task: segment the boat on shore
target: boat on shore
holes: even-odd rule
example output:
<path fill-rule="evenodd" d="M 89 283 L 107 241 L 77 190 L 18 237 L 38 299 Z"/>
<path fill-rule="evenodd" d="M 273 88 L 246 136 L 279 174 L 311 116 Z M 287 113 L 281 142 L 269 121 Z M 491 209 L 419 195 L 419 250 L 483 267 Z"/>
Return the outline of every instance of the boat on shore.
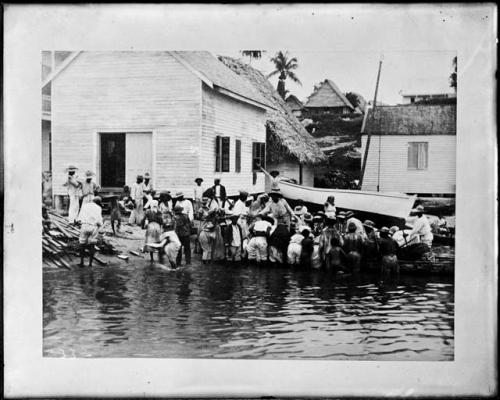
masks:
<path fill-rule="evenodd" d="M 365 214 L 374 214 L 399 219 L 406 219 L 409 215 L 414 205 L 417 195 L 410 196 L 405 194 L 397 193 L 389 193 L 368 191 L 336 189 L 318 188 L 299 185 L 282 180 L 279 183 L 280 190 L 285 198 L 295 200 L 302 200 L 306 202 L 318 205 L 323 206 L 328 196 L 334 196 L 336 208 L 361 212 Z"/>

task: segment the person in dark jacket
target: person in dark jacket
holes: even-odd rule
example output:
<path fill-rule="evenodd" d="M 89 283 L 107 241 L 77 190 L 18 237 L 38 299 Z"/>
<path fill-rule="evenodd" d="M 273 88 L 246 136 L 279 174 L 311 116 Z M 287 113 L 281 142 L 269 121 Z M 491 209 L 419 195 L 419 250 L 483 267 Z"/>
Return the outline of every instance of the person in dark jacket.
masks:
<path fill-rule="evenodd" d="M 186 265 L 191 265 L 191 248 L 190 244 L 191 224 L 188 216 L 183 213 L 183 207 L 176 205 L 173 210 L 174 212 L 174 217 L 175 231 L 181 243 L 181 247 L 178 253 L 176 262 L 177 266 L 181 266 L 182 256 L 182 250 L 184 250 L 186 261 Z"/>
<path fill-rule="evenodd" d="M 302 241 L 302 247 L 300 257 L 300 264 L 302 267 L 311 268 L 311 260 L 314 249 L 314 239 L 311 235 L 309 229 L 303 229 L 301 233 L 305 237 Z"/>
<path fill-rule="evenodd" d="M 203 195 L 208 196 L 209 191 L 211 191 L 213 195 L 220 203 L 224 202 L 227 196 L 226 194 L 226 190 L 224 186 L 220 184 L 220 180 L 221 179 L 218 178 L 214 179 L 214 185 L 210 188 L 205 191 Z"/>
<path fill-rule="evenodd" d="M 382 276 L 384 276 L 391 272 L 399 274 L 399 265 L 397 257 L 398 245 L 389 235 L 390 230 L 386 227 L 382 227 L 379 232 L 380 233 L 379 246 L 379 251 L 381 258 L 381 270 Z"/>
<path fill-rule="evenodd" d="M 227 249 L 227 260 L 233 262 L 241 260 L 242 247 L 243 239 L 242 230 L 240 226 L 238 225 L 239 215 L 233 215 L 230 217 L 231 223 L 224 229 L 224 239 L 225 245 Z"/>

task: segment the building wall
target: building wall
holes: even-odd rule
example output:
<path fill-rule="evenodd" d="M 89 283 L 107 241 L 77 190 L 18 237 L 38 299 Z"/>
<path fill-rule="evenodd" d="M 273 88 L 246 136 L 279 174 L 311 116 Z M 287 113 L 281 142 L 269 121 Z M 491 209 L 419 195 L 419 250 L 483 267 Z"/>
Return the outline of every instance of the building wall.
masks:
<path fill-rule="evenodd" d="M 198 173 L 204 180 L 204 186 L 208 187 L 213 184 L 213 179 L 217 177 L 221 179 L 221 184 L 225 186 L 228 195 L 236 195 L 239 190 L 245 190 L 251 193 L 263 192 L 265 188 L 265 175 L 258 171 L 256 185 L 253 184 L 252 161 L 252 142 L 266 142 L 265 115 L 265 110 L 232 99 L 218 93 L 203 85 L 202 128 L 201 142 L 200 167 Z M 215 153 L 216 139 L 217 135 L 230 137 L 230 172 L 215 172 Z M 235 155 L 236 139 L 241 139 L 241 172 L 235 172 Z"/>
<path fill-rule="evenodd" d="M 275 170 L 280 171 L 280 177 L 283 177 L 295 179 L 299 184 L 300 180 L 300 171 L 299 162 L 296 160 L 291 160 L 278 163 L 268 164 L 267 169 L 269 172 Z M 303 164 L 302 169 L 302 185 L 307 186 L 314 187 L 314 167 L 310 165 Z M 268 178 L 266 181 L 266 191 L 270 190 L 270 181 Z"/>
<path fill-rule="evenodd" d="M 64 170 L 68 164 L 75 164 L 79 169 L 80 176 L 88 169 L 98 172 L 99 160 L 98 132 L 153 132 L 153 184 L 157 189 L 186 190 L 191 188 L 193 179 L 198 173 L 198 156 L 200 148 L 201 81 L 166 52 L 135 52 L 83 52 L 52 82 L 52 142 L 54 194 L 65 194 L 66 190 L 62 185 L 65 179 Z"/>
<path fill-rule="evenodd" d="M 372 136 L 367 161 L 362 190 L 377 190 L 379 138 L 381 139 L 380 166 L 380 191 L 394 191 L 406 193 L 445 194 L 454 194 L 456 181 L 456 135 L 385 135 L 380 136 Z M 424 170 L 408 170 L 408 142 L 428 142 L 428 168 Z M 367 136 L 362 135 L 362 154 L 364 154 Z"/>

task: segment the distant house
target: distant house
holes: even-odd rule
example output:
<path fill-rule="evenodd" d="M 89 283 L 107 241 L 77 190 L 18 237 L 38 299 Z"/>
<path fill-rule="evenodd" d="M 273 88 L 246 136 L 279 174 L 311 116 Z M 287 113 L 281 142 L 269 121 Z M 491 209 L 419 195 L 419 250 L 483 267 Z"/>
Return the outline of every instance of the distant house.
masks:
<path fill-rule="evenodd" d="M 456 93 L 449 85 L 448 78 L 428 78 L 424 79 L 418 79 L 407 82 L 404 88 L 399 92 L 402 97 L 402 104 L 411 104 L 423 101 L 451 99 L 456 99 Z"/>
<path fill-rule="evenodd" d="M 331 79 L 326 79 L 318 85 L 316 85 L 314 91 L 309 97 L 304 106 L 307 111 L 308 117 L 313 118 L 318 115 L 330 114 L 339 115 L 352 113 L 355 109 L 346 97 L 340 90 L 336 84 Z"/>
<path fill-rule="evenodd" d="M 449 99 L 456 98 L 456 93 L 443 93 L 421 92 L 401 92 L 402 100 L 402 104 L 411 104 L 423 101 L 432 100 L 436 100 Z"/>
<path fill-rule="evenodd" d="M 293 95 L 289 95 L 286 99 L 286 103 L 289 107 L 294 115 L 298 118 L 301 118 L 304 107 L 303 103 L 295 96 Z"/>
<path fill-rule="evenodd" d="M 393 191 L 423 195 L 454 195 L 456 188 L 456 105 L 409 105 L 407 106 L 379 106 L 369 111 L 364 132 L 362 136 L 362 153 L 364 154 L 366 146 L 368 133 L 372 134 L 362 187 L 363 190 L 377 190 L 387 192 Z"/>
<path fill-rule="evenodd" d="M 266 169 L 270 171 L 275 170 L 279 171 L 280 175 L 295 179 L 299 184 L 314 186 L 314 165 L 325 160 L 324 154 L 304 127 L 293 114 L 292 111 L 263 74 L 249 65 L 229 57 L 218 57 L 221 61 L 233 71 L 247 80 L 247 82 L 256 88 L 272 107 L 267 109 L 266 113 L 267 142 Z"/>
<path fill-rule="evenodd" d="M 201 176 L 209 185 L 215 177 L 220 177 L 229 195 L 235 195 L 240 188 L 253 193 L 265 191 L 265 176 L 255 165 L 260 162 L 264 163 L 266 147 L 266 112 L 274 107 L 261 93 L 208 52 L 138 51 L 112 51 L 108 52 L 78 52 L 50 76 L 52 96 L 52 158 L 54 195 L 66 195 L 66 190 L 62 185 L 65 179 L 65 169 L 69 163 L 77 165 L 81 176 L 88 168 L 96 173 L 96 181 L 106 190 L 115 191 L 133 183 L 137 174 L 151 172 L 154 187 L 160 190 L 184 191 L 191 198 L 195 178 Z"/>

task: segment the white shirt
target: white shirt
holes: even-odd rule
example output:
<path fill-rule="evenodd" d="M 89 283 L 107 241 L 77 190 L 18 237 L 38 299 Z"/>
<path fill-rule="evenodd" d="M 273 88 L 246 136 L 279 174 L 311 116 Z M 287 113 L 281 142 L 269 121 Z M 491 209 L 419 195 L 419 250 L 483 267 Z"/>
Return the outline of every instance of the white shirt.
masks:
<path fill-rule="evenodd" d="M 355 234 L 356 233 L 361 234 L 361 235 L 366 237 L 366 232 L 362 223 L 360 220 L 354 217 L 350 217 L 346 222 L 345 227 L 346 234 L 348 231 L 348 227 L 351 222 L 355 224 L 356 228 Z"/>
<path fill-rule="evenodd" d="M 216 185 L 215 188 L 215 197 L 220 197 L 220 185 Z"/>
<path fill-rule="evenodd" d="M 431 228 L 428 220 L 426 216 L 422 215 L 424 216 L 418 218 L 414 221 L 414 225 L 409 237 L 411 239 L 412 239 L 417 236 L 422 240 L 428 240 L 432 241 L 433 237 L 432 233 L 431 232 Z"/>
<path fill-rule="evenodd" d="M 181 201 L 177 201 L 176 205 L 181 205 L 179 206 L 183 207 L 183 214 L 187 214 L 191 222 L 192 221 L 194 220 L 194 214 L 193 207 L 191 201 L 185 199 Z"/>
<path fill-rule="evenodd" d="M 130 197 L 135 200 L 142 200 L 144 196 L 143 187 L 143 183 L 139 184 L 138 183 L 134 183 L 131 188 Z"/>
<path fill-rule="evenodd" d="M 304 236 L 301 234 L 296 233 L 296 234 L 293 235 L 290 240 L 290 244 L 294 243 L 297 244 L 301 244 L 303 239 L 304 239 Z"/>
<path fill-rule="evenodd" d="M 260 221 L 256 221 L 254 224 L 254 231 L 259 232 L 266 232 L 268 228 L 270 228 L 272 225 L 267 221 L 262 220 Z"/>
<path fill-rule="evenodd" d="M 194 188 L 194 199 L 196 200 L 200 200 L 202 199 L 204 190 L 202 185 L 198 186 L 197 184 Z"/>
<path fill-rule="evenodd" d="M 232 228 L 232 239 L 231 246 L 236 247 L 240 247 L 241 245 L 241 238 L 240 229 L 238 225 L 235 225 L 231 224 Z"/>
<path fill-rule="evenodd" d="M 327 203 L 324 208 L 324 210 L 326 217 L 331 218 L 335 218 L 336 216 L 336 208 L 335 206 L 330 204 L 331 203 Z"/>
<path fill-rule="evenodd" d="M 248 212 L 248 207 L 246 207 L 245 203 L 239 199 L 238 199 L 235 204 L 232 211 L 233 213 L 233 215 L 238 215 L 247 214 Z"/>
<path fill-rule="evenodd" d="M 97 226 L 102 226 L 103 224 L 102 214 L 102 210 L 100 206 L 93 202 L 88 203 L 83 204 L 78 217 L 77 220 L 82 222 L 82 224 L 87 224 Z"/>
<path fill-rule="evenodd" d="M 168 238 L 170 243 L 174 243 L 178 245 L 178 246 L 182 246 L 181 245 L 180 241 L 175 231 L 165 231 L 160 237 L 161 241 Z"/>

